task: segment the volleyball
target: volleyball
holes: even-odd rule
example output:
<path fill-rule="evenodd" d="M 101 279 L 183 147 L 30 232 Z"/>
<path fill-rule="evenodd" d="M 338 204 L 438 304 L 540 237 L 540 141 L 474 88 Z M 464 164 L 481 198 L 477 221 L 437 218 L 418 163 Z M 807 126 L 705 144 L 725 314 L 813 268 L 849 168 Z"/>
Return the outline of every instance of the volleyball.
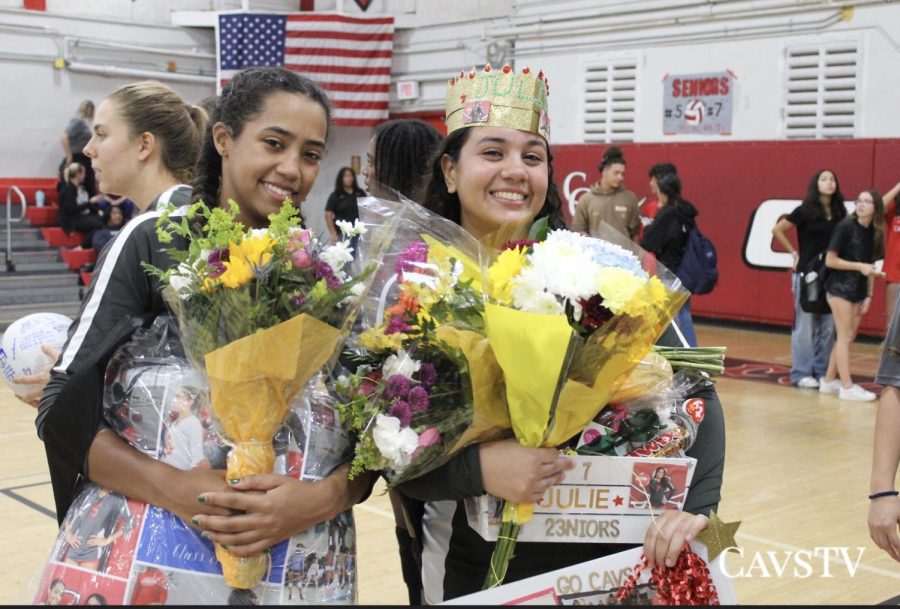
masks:
<path fill-rule="evenodd" d="M 697 125 L 703 122 L 705 113 L 705 105 L 699 100 L 695 99 L 688 103 L 684 116 L 687 122 L 692 125 Z"/>
<path fill-rule="evenodd" d="M 0 372 L 7 385 L 18 395 L 24 395 L 34 390 L 33 386 L 13 383 L 12 378 L 41 372 L 56 363 L 41 350 L 42 345 L 47 345 L 59 350 L 63 347 L 67 337 L 67 332 L 72 320 L 61 314 L 45 312 L 27 315 L 13 322 L 4 333 L 0 350 Z"/>

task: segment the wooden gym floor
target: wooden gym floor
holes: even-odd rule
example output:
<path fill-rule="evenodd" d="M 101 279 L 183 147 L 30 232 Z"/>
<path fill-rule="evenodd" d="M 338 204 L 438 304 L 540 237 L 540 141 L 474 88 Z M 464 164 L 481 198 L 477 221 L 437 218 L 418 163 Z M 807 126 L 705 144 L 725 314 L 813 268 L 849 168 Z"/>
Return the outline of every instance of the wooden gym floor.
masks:
<path fill-rule="evenodd" d="M 821 396 L 817 391 L 797 389 L 777 382 L 790 366 L 789 334 L 698 323 L 697 330 L 701 345 L 727 345 L 729 359 L 738 361 L 732 377 L 719 379 L 718 386 L 727 421 L 727 458 L 720 516 L 727 522 L 742 521 L 736 539 L 744 554 L 728 556 L 729 571 L 744 573 L 733 581 L 740 604 L 878 604 L 900 596 L 900 567 L 869 540 L 866 523 L 872 434 L 877 403 L 840 402 L 835 396 Z M 16 400 L 6 385 L 0 387 L 0 518 L 0 604 L 22 602 L 25 585 L 42 564 L 57 533 L 43 448 L 34 431 L 32 410 Z M 400 572 L 389 501 L 379 487 L 369 500 L 355 509 L 358 530 L 360 602 L 366 604 L 406 604 L 406 593 Z M 871 379 L 877 365 L 880 345 L 856 342 L 852 350 L 852 370 L 858 382 Z M 793 560 L 796 552 L 809 552 L 809 570 Z M 821 558 L 826 551 L 832 558 L 827 566 Z M 776 562 L 787 567 L 779 577 Z M 861 548 L 862 558 L 851 576 Z"/>

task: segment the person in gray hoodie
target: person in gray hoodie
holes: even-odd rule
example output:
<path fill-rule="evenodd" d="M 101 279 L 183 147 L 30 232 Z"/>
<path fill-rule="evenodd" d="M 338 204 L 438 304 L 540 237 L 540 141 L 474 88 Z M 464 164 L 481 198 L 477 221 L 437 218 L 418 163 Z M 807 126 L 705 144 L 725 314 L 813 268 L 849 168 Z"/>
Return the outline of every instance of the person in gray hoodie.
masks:
<path fill-rule="evenodd" d="M 595 237 L 600 236 L 600 226 L 604 221 L 631 240 L 636 239 L 641 227 L 638 200 L 635 194 L 624 187 L 626 164 L 622 151 L 617 147 L 610 147 L 605 150 L 599 166 L 602 179 L 592 185 L 589 192 L 583 195 L 578 202 L 571 226 L 571 230 Z"/>

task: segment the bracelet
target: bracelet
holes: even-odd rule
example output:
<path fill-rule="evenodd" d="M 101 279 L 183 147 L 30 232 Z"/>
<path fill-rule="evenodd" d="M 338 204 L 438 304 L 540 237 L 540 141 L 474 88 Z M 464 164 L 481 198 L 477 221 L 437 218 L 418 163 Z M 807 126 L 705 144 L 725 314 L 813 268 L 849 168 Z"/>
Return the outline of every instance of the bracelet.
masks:
<path fill-rule="evenodd" d="M 878 492 L 868 495 L 868 499 L 873 500 L 878 498 L 892 496 L 896 496 L 900 495 L 899 491 L 895 490 L 886 491 Z"/>

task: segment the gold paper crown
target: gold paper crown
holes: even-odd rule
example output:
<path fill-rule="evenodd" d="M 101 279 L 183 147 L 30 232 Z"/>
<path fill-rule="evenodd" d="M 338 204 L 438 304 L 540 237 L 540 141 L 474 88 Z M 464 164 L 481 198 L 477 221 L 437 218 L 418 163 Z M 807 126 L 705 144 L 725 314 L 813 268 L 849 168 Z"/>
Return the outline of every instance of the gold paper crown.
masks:
<path fill-rule="evenodd" d="M 526 67 L 517 75 L 508 64 L 499 70 L 493 70 L 489 64 L 481 71 L 460 72 L 458 76 L 450 79 L 446 102 L 446 121 L 448 134 L 462 127 L 475 126 L 492 126 L 512 128 L 540 135 L 549 143 L 550 133 L 547 100 L 549 93 L 548 83 L 541 70 L 536 76 Z"/>

